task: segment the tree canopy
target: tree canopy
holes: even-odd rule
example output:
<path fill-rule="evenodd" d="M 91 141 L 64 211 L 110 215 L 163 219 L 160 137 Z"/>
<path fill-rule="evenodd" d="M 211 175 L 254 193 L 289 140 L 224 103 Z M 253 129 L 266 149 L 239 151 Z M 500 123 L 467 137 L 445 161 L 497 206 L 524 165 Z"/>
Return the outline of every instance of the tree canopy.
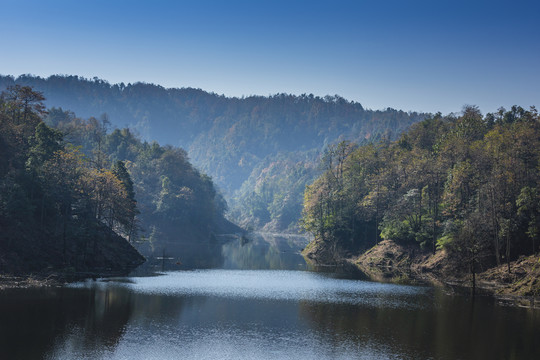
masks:
<path fill-rule="evenodd" d="M 189 162 L 186 151 L 180 148 L 142 141 L 127 128 L 110 131 L 108 117 L 81 119 L 72 112 L 56 108 L 45 111 L 43 94 L 28 87 L 17 85 L 9 88 L 0 95 L 0 224 L 0 266 L 13 269 L 19 266 L 40 270 L 50 267 L 85 271 L 96 267 L 96 260 L 108 257 L 103 253 L 106 240 L 116 244 L 125 252 L 137 254 L 133 248 L 118 245 L 120 236 L 134 244 L 141 240 L 178 242 L 182 238 L 178 233 L 195 233 L 208 239 L 219 223 L 224 224 L 223 214 L 227 205 L 209 177 L 198 170 Z"/>
<path fill-rule="evenodd" d="M 437 114 L 413 125 L 394 142 L 385 141 L 358 147 L 346 142 L 329 147 L 323 159 L 324 172 L 313 184 L 307 187 L 304 197 L 302 227 L 313 234 L 331 252 L 339 253 L 360 251 L 371 247 L 381 239 L 390 239 L 400 243 L 415 245 L 428 251 L 446 250 L 454 260 L 468 269 L 484 267 L 511 261 L 521 255 L 538 253 L 540 201 L 540 119 L 534 106 L 529 111 L 515 105 L 509 110 L 501 109 L 495 114 L 482 115 L 477 107 L 465 107 L 461 116 L 442 116 Z"/>
<path fill-rule="evenodd" d="M 301 168 L 316 169 L 320 153 L 329 145 L 342 139 L 360 143 L 377 141 L 383 138 L 393 140 L 413 123 L 422 120 L 426 114 L 388 109 L 374 111 L 365 108 L 359 103 L 347 100 L 337 95 L 325 96 L 280 94 L 231 98 L 191 88 L 167 89 L 157 85 L 141 83 L 129 84 L 112 84 L 100 79 L 86 79 L 76 76 L 53 76 L 46 78 L 24 75 L 17 78 L 0 75 L 0 87 L 11 85 L 29 85 L 45 93 L 49 107 L 69 109 L 85 119 L 106 113 L 112 126 L 120 129 L 128 127 L 145 141 L 180 146 L 186 150 L 195 165 L 210 176 L 223 193 L 229 203 L 234 220 L 249 227 L 280 231 L 293 229 L 299 215 L 291 216 L 291 210 L 300 208 L 303 188 L 318 174 L 306 177 Z M 283 174 L 289 180 L 279 181 L 267 175 L 269 171 L 275 174 L 279 162 L 293 173 Z M 97 136 L 100 129 L 94 127 L 94 133 L 86 132 L 86 136 Z M 278 198 L 287 199 L 285 207 L 277 204 Z M 125 142 L 118 151 L 125 151 L 129 145 Z M 54 121 L 66 121 L 55 115 Z M 269 190 L 261 197 L 261 188 Z M 297 189 L 294 194 L 290 193 L 289 187 Z M 297 169 L 292 171 L 293 161 Z M 62 117 L 72 116 L 66 112 Z"/>

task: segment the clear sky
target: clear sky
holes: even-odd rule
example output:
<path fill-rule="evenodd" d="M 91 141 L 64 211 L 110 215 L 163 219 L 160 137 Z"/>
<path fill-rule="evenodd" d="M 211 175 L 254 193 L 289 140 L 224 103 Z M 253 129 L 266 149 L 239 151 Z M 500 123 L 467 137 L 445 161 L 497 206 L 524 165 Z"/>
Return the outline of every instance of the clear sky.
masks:
<path fill-rule="evenodd" d="M 271 0 L 266 1 L 248 0 L 139 1 L 133 0 L 0 0 L 0 75 L 32 74 L 42 76 L 62 74 L 98 77 L 111 83 L 143 81 L 169 87 L 193 87 L 230 96 L 311 93 L 322 96 L 338 94 L 372 109 L 391 107 L 403 110 L 457 112 L 466 104 L 478 105 L 483 112 L 495 111 L 499 107 L 540 105 L 540 1 L 383 0 L 329 1 Z"/>

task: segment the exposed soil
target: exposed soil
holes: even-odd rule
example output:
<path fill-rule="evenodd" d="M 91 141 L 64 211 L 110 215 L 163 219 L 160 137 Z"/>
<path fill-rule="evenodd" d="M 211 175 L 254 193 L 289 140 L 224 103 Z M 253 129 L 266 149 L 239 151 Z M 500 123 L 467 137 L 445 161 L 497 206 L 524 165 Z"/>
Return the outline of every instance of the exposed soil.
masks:
<path fill-rule="evenodd" d="M 334 264 L 340 260 L 347 257 L 342 255 L 337 255 L 329 249 L 327 247 L 325 243 L 319 240 L 313 240 L 303 249 L 302 254 L 306 260 L 306 261 L 311 262 L 318 264 Z"/>
<path fill-rule="evenodd" d="M 540 297 L 540 256 L 521 256 L 519 259 L 510 263 L 510 273 L 506 264 L 487 270 L 479 275 L 480 280 L 487 283 L 494 283 L 496 293 L 502 295 L 508 295 L 534 297 Z"/>
<path fill-rule="evenodd" d="M 348 259 L 374 280 L 380 281 L 403 282 L 419 281 L 444 286 L 467 288 L 472 286 L 471 275 L 462 271 L 451 264 L 448 260 L 445 251 L 439 251 L 435 254 L 421 252 L 416 248 L 399 245 L 389 240 L 385 240 L 358 257 Z M 534 256 L 522 257 L 510 263 L 510 274 L 506 263 L 477 274 L 476 279 L 477 287 L 480 291 L 490 293 L 502 300 L 521 306 L 540 307 L 540 256 Z"/>

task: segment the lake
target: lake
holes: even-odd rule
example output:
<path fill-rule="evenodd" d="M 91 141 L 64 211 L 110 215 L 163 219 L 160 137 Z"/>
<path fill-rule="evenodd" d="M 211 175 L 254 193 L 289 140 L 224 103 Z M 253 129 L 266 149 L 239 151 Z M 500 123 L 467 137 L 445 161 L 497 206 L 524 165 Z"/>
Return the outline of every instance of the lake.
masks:
<path fill-rule="evenodd" d="M 61 288 L 39 289 L 13 289 L 0 292 L 0 359 L 385 359 L 540 359 L 540 312 L 536 310 L 503 306 L 490 297 L 478 297 L 474 300 L 433 287 L 386 284 L 367 281 L 359 272 L 327 268 L 322 271 L 310 268 L 298 253 L 307 240 L 300 238 L 265 235 L 255 235 L 248 241 L 236 241 L 222 245 L 220 268 L 168 270 L 158 275 L 148 276 L 135 275 L 130 277 L 78 283 Z"/>

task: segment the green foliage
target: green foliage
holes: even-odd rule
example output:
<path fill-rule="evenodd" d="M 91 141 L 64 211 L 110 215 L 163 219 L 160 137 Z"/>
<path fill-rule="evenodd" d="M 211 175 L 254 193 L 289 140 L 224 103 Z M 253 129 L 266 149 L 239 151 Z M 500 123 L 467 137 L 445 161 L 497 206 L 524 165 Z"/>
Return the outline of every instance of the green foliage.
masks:
<path fill-rule="evenodd" d="M 388 109 L 377 111 L 365 109 L 358 103 L 346 100 L 339 96 L 326 96 L 277 94 L 269 97 L 253 96 L 242 98 L 228 98 L 196 89 L 167 89 L 153 84 L 111 84 L 99 79 L 85 79 L 80 77 L 55 75 L 46 79 L 30 76 L 22 76 L 16 79 L 0 76 L 0 85 L 30 85 L 45 92 L 49 105 L 67 107 L 85 119 L 104 112 L 109 115 L 113 126 L 118 127 L 103 139 L 107 124 L 100 118 L 78 123 L 73 113 L 57 108 L 51 109 L 45 121 L 66 133 L 66 141 L 81 144 L 83 153 L 90 155 L 92 149 L 99 149 L 111 157 L 113 161 L 119 160 L 135 162 L 141 157 L 134 131 L 147 141 L 156 140 L 163 144 L 179 145 L 188 150 L 193 163 L 210 176 L 223 191 L 231 205 L 231 217 L 243 225 L 280 231 L 295 227 L 300 213 L 303 189 L 319 174 L 316 170 L 319 156 L 329 145 L 344 138 L 359 143 L 376 142 L 382 139 L 391 140 L 412 124 L 424 118 L 425 114 Z"/>
<path fill-rule="evenodd" d="M 433 250 L 445 249 L 456 263 L 473 272 L 480 266 L 487 266 L 536 252 L 539 244 L 540 212 L 540 119 L 534 107 L 529 112 L 515 106 L 507 113 L 503 108 L 497 115 L 489 114 L 483 117 L 476 107 L 466 107 L 460 117 L 442 117 L 438 114 L 414 125 L 396 141 L 363 146 L 348 153 L 341 159 L 335 152 L 324 157 L 321 163 L 324 172 L 305 192 L 302 222 L 304 229 L 314 234 L 316 240 L 326 242 L 330 247 L 335 244 L 346 250 L 351 248 L 351 243 L 357 243 L 360 248 L 368 248 L 378 237 Z M 376 236 L 356 230 L 367 226 L 375 221 Z"/>
<path fill-rule="evenodd" d="M 301 211 L 305 186 L 313 181 L 318 171 L 315 159 L 317 155 L 316 153 L 292 153 L 287 154 L 279 154 L 265 159 L 252 173 L 248 179 L 236 193 L 232 201 L 231 217 L 238 220 L 240 224 L 247 227 L 251 225 L 271 231 L 283 231 L 283 229 L 296 230 L 298 221 Z"/>
<path fill-rule="evenodd" d="M 121 216 L 124 206 L 129 200 L 128 194 L 120 179 L 107 169 L 95 167 L 95 162 L 89 162 L 76 146 L 64 142 L 64 136 L 60 131 L 50 128 L 41 119 L 46 113 L 42 104 L 43 96 L 29 88 L 15 86 L 0 94 L 0 142 L 5 148 L 2 158 L 6 160 L 0 174 L 0 223 L 3 230 L 0 235 L 0 250 L 15 255 L 7 261 L 25 257 L 28 262 L 12 265 L 21 268 L 41 270 L 44 266 L 71 267 L 81 270 L 93 266 L 98 261 L 96 252 L 106 236 L 119 247 L 123 247 L 117 238 L 110 234 L 122 220 Z M 130 247 L 124 249 L 126 258 L 141 260 L 139 255 Z M 107 262 L 108 266 L 113 267 L 119 264 Z M 94 243 L 92 251 L 89 245 L 90 241 Z M 125 181 L 127 173 L 122 173 Z"/>
<path fill-rule="evenodd" d="M 415 236 L 414 232 L 412 230 L 410 224 L 406 220 L 402 221 L 396 220 L 387 220 L 381 224 L 381 231 L 380 235 L 382 239 L 391 239 L 398 242 L 406 243 L 410 243 L 414 240 Z"/>
<path fill-rule="evenodd" d="M 518 216 L 520 217 L 519 221 L 524 224 L 526 224 L 526 235 L 531 239 L 533 252 L 537 252 L 536 242 L 540 235 L 540 203 L 539 188 L 527 186 L 522 188 L 516 202 Z"/>
<path fill-rule="evenodd" d="M 27 163 L 27 167 L 34 169 L 38 167 L 50 158 L 56 151 L 60 151 L 62 148 L 62 143 L 63 137 L 62 133 L 49 127 L 42 122 L 41 122 L 36 126 L 35 135 L 30 140 L 30 146 Z"/>
<path fill-rule="evenodd" d="M 175 241 L 182 230 L 189 229 L 208 235 L 213 231 L 217 222 L 224 222 L 225 201 L 215 190 L 211 179 L 191 165 L 183 149 L 140 141 L 129 129 L 115 130 L 108 134 L 108 117 L 80 119 L 70 112 L 55 108 L 47 115 L 42 104 L 43 96 L 25 87 L 14 87 L 0 95 L 0 146 L 3 150 L 0 163 L 0 225 L 2 229 L 0 236 L 0 250 L 20 254 L 30 258 L 43 254 L 42 258 L 56 266 L 82 269 L 96 259 L 99 245 L 104 238 L 117 239 L 119 234 L 132 242 L 138 238 L 138 229 L 152 229 L 151 238 L 159 237 L 158 241 Z M 42 121 L 42 116 L 57 129 L 52 128 Z M 42 262 L 35 262 L 36 269 L 45 266 Z"/>
<path fill-rule="evenodd" d="M 193 228 L 207 235 L 214 229 L 215 223 L 222 221 L 227 205 L 223 198 L 215 189 L 211 178 L 197 170 L 189 161 L 185 150 L 170 146 L 161 146 L 155 142 L 149 143 L 141 140 L 128 129 L 116 129 L 109 133 L 106 132 L 106 123 L 97 121 L 93 118 L 85 120 L 55 112 L 62 120 L 54 121 L 61 130 L 69 134 L 72 142 L 77 145 L 95 167 L 112 167 L 112 173 L 119 180 L 127 199 L 119 204 L 114 213 L 116 220 L 114 227 L 117 232 L 133 241 L 139 239 L 152 239 L 162 242 L 171 241 L 176 243 L 181 228 Z M 150 232 L 155 235 L 145 236 L 143 232 Z M 142 233 L 136 230 L 142 229 Z"/>
<path fill-rule="evenodd" d="M 437 240 L 437 250 L 447 249 L 450 248 L 451 245 L 453 241 L 453 235 L 449 234 L 442 236 L 438 239 Z"/>

